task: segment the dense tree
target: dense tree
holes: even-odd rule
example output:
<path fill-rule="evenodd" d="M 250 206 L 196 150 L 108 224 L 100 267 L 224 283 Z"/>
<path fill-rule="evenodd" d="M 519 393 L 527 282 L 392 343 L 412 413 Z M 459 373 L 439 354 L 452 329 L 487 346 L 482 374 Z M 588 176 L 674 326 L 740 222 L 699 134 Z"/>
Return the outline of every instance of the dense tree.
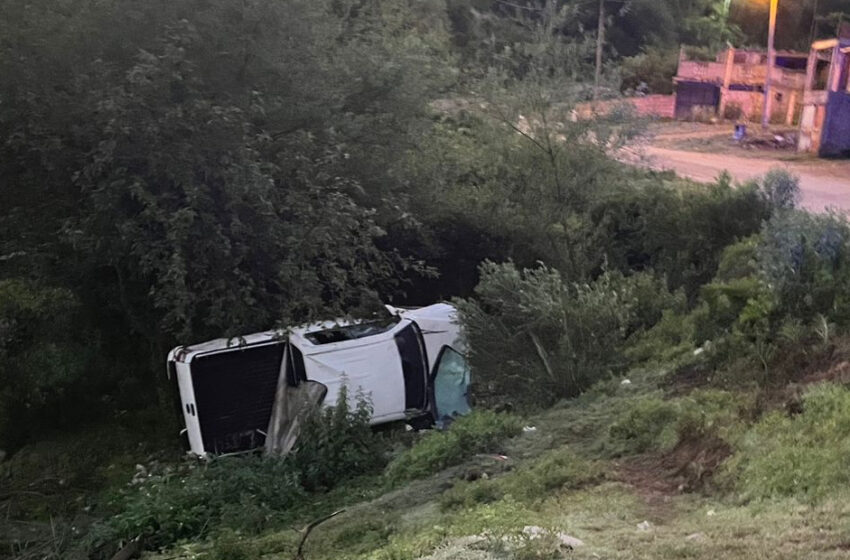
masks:
<path fill-rule="evenodd" d="M 153 399 L 163 353 L 172 344 L 300 321 L 319 315 L 369 312 L 379 297 L 392 298 L 400 279 L 423 267 L 384 243 L 382 223 L 397 221 L 404 213 L 397 170 L 400 153 L 412 145 L 428 121 L 426 102 L 452 78 L 441 7 L 408 2 L 336 1 L 231 2 L 224 0 L 138 3 L 116 0 L 104 3 L 4 2 L 0 62 L 5 79 L 0 87 L 0 173 L 5 184 L 0 195 L 0 278 L 13 278 L 22 288 L 3 291 L 2 322 L 13 329 L 31 328 L 13 317 L 27 293 L 50 302 L 59 289 L 84 310 L 57 340 L 101 349 L 111 367 L 112 385 L 97 384 L 97 392 L 118 393 L 128 377 L 141 383 L 124 395 L 134 402 Z M 24 386 L 26 367 L 5 370 L 13 386 Z"/>

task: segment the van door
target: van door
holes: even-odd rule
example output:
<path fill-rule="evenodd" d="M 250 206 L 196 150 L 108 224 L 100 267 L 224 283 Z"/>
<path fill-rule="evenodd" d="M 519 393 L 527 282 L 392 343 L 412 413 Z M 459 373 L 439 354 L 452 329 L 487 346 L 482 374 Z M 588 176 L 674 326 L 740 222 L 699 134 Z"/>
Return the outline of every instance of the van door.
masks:
<path fill-rule="evenodd" d="M 464 415 L 470 412 L 469 397 L 470 371 L 464 356 L 448 346 L 443 346 L 434 369 L 433 379 L 434 401 L 434 419 L 437 426 L 442 428 L 456 416 Z"/>

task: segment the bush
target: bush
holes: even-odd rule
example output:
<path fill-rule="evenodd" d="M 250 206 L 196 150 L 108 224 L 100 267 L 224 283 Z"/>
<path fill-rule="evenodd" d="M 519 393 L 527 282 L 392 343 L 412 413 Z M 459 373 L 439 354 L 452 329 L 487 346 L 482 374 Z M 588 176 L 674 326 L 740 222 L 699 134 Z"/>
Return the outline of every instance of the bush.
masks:
<path fill-rule="evenodd" d="M 727 104 L 724 109 L 722 117 L 727 120 L 739 121 L 745 116 L 743 110 L 742 106 L 738 103 L 733 102 Z"/>
<path fill-rule="evenodd" d="M 280 512 L 285 512 L 306 495 L 299 479 L 299 475 L 286 460 L 252 457 L 228 457 L 215 459 L 209 463 L 184 467 L 174 472 L 153 476 L 116 498 L 113 504 L 118 513 L 111 518 L 104 532 L 106 542 L 143 535 L 147 547 L 164 547 L 184 538 L 202 538 L 214 530 L 225 527 L 254 532 L 264 529 Z"/>
<path fill-rule="evenodd" d="M 824 384 L 811 389 L 803 395 L 803 413 L 790 417 L 778 411 L 768 414 L 741 439 L 735 455 L 728 465 L 727 474 L 736 481 L 737 488 L 745 498 L 767 498 L 793 496 L 816 500 L 847 487 L 850 482 L 850 471 L 846 468 L 850 461 L 850 390 L 836 385 Z"/>
<path fill-rule="evenodd" d="M 212 550 L 209 556 L 209 560 L 253 560 L 259 556 L 255 546 L 251 543 L 241 539 L 236 533 L 229 529 L 224 531 L 216 539 Z"/>
<path fill-rule="evenodd" d="M 378 472 L 385 462 L 385 452 L 380 437 L 372 433 L 368 424 L 368 404 L 360 397 L 354 410 L 350 410 L 346 393 L 342 391 L 334 407 L 316 412 L 305 425 L 296 448 L 288 456 L 281 458 L 253 456 L 215 458 L 206 463 L 193 463 L 152 476 L 115 497 L 112 505 L 117 512 L 108 523 L 94 531 L 94 540 L 110 542 L 142 535 L 147 547 L 163 547 L 185 538 L 199 538 L 223 528 L 258 532 L 292 515 L 294 509 L 305 502 L 310 491 L 327 489 L 359 475 Z"/>
<path fill-rule="evenodd" d="M 798 318 L 809 323 L 820 314 L 842 324 L 850 323 L 850 225 L 845 217 L 837 214 L 824 214 L 816 215 L 798 211 L 782 213 L 766 223 L 763 234 L 763 240 L 758 249 L 758 262 L 761 273 L 771 287 L 777 299 L 778 312 L 782 315 Z"/>
<path fill-rule="evenodd" d="M 604 273 L 592 283 L 567 285 L 558 272 L 544 266 L 520 271 L 512 263 L 500 264 L 485 262 L 481 268 L 481 281 L 476 289 L 477 299 L 458 302 L 462 325 L 470 345 L 470 362 L 477 380 L 476 389 L 482 397 L 507 398 L 526 404 L 550 403 L 559 398 L 575 396 L 593 383 L 621 370 L 626 362 L 622 352 L 626 336 L 649 325 L 644 322 L 658 321 L 662 313 L 657 303 L 666 301 L 658 293 L 667 291 L 660 284 L 642 274 L 626 277 L 618 273 Z"/>
<path fill-rule="evenodd" d="M 801 193 L 799 185 L 799 178 L 782 168 L 773 168 L 766 174 L 761 183 L 761 191 L 767 202 L 775 211 L 791 210 L 795 208 L 799 202 L 801 197 Z"/>
<path fill-rule="evenodd" d="M 477 453 L 495 452 L 503 441 L 520 433 L 522 426 L 520 418 L 510 414 L 501 414 L 486 410 L 479 410 L 454 421 L 448 430 L 429 433 L 413 446 L 394 459 L 387 468 L 386 475 L 390 481 L 396 482 L 424 477 L 448 467 L 459 463 Z"/>

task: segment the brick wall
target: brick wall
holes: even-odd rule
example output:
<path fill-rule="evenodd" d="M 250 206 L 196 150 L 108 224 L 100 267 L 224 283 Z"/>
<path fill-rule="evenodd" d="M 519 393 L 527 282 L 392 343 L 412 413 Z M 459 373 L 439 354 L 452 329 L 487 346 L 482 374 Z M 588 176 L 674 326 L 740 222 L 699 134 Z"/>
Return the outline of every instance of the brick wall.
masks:
<path fill-rule="evenodd" d="M 605 114 L 614 107 L 626 104 L 630 104 L 639 116 L 663 118 L 673 118 L 675 107 L 675 95 L 668 95 L 654 94 L 652 95 L 632 97 L 616 100 L 602 101 L 595 104 L 595 112 L 601 114 Z M 590 103 L 582 103 L 575 107 L 576 113 L 579 118 L 590 118 L 594 112 L 594 104 Z"/>

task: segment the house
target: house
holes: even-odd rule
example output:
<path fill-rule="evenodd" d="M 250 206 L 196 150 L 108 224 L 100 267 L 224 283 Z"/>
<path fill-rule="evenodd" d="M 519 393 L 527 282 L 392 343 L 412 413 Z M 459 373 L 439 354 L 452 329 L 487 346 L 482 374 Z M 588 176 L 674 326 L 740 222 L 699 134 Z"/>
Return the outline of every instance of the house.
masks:
<path fill-rule="evenodd" d="M 680 51 L 677 74 L 674 78 L 676 92 L 675 117 L 681 119 L 717 116 L 735 120 L 756 120 L 761 117 L 764 101 L 764 89 L 767 71 L 767 55 L 764 51 L 729 48 L 719 52 L 714 60 L 699 60 L 689 57 L 684 46 Z M 790 51 L 777 51 L 771 78 L 771 89 L 773 98 L 771 104 L 771 122 L 793 123 L 801 99 L 806 75 L 807 54 Z"/>
<path fill-rule="evenodd" d="M 289 451 L 295 441 L 305 411 L 320 405 L 333 405 L 344 386 L 350 396 L 363 395 L 371 402 L 371 424 L 424 418 L 439 425 L 454 416 L 468 412 L 469 371 L 465 359 L 465 347 L 456 318 L 455 308 L 448 304 L 437 304 L 417 309 L 404 309 L 387 306 L 388 316 L 378 321 L 330 321 L 282 331 L 269 331 L 231 338 L 223 338 L 172 350 L 167 357 L 168 376 L 177 383 L 188 448 L 198 456 L 245 451 L 263 447 L 270 453 L 281 455 Z"/>
<path fill-rule="evenodd" d="M 807 70 L 805 79 L 798 142 L 798 151 L 815 153 L 822 157 L 850 156 L 850 78 L 850 38 L 837 38 L 817 41 L 813 43 L 808 57 Z"/>

